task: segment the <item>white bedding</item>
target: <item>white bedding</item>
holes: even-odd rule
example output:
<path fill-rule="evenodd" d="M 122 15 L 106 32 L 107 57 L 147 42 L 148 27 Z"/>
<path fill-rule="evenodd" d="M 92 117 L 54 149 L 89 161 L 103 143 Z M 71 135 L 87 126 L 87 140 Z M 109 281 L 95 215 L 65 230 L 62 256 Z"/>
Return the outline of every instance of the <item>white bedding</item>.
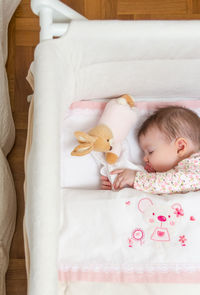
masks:
<path fill-rule="evenodd" d="M 59 278 L 61 282 L 68 284 L 73 281 L 124 283 L 189 283 L 200 284 L 200 259 L 199 252 L 200 242 L 199 238 L 200 226 L 199 212 L 200 192 L 157 196 L 132 189 L 126 188 L 117 193 L 110 191 L 103 191 L 73 190 L 62 190 L 62 207 L 58 262 Z"/>
<path fill-rule="evenodd" d="M 116 295 L 136 293 L 142 290 L 143 294 L 169 294 L 173 287 L 173 293 L 192 291 L 194 295 L 199 294 L 200 284 L 190 284 L 185 288 L 178 284 L 161 284 L 157 283 L 139 284 L 130 283 L 126 285 L 106 283 L 102 284 L 86 282 L 81 283 L 68 281 L 58 287 L 57 261 L 59 232 L 62 228 L 60 221 L 62 205 L 61 201 L 60 172 L 60 127 L 71 103 L 83 99 L 94 99 L 116 97 L 124 93 L 133 93 L 136 99 L 143 97 L 157 99 L 165 98 L 169 101 L 175 98 L 178 99 L 199 100 L 200 86 L 200 22 L 196 21 L 162 22 L 154 21 L 150 22 L 94 21 L 86 21 L 82 22 L 72 22 L 66 35 L 59 39 L 42 42 L 36 49 L 33 71 L 35 81 L 33 137 L 32 145 L 27 163 L 27 196 L 25 218 L 25 222 L 31 259 L 30 270 L 29 295 L 49 295 L 62 294 L 111 294 L 116 291 Z M 71 189 L 70 194 L 85 195 L 84 190 Z M 95 197 L 97 191 L 90 190 L 90 194 Z M 116 196 L 120 198 L 120 193 L 110 192 Z M 74 221 L 69 218 L 67 222 Z"/>

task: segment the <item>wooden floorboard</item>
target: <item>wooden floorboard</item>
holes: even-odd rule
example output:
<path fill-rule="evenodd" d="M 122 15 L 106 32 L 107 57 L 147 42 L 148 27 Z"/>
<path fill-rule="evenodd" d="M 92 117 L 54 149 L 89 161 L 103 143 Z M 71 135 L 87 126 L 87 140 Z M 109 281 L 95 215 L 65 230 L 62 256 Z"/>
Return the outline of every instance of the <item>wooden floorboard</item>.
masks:
<path fill-rule="evenodd" d="M 17 219 L 15 232 L 12 243 L 10 253 L 10 261 L 6 277 L 6 281 L 7 295 L 23 295 L 27 294 L 27 285 L 25 265 L 24 245 L 23 238 L 24 196 L 23 190 L 24 178 L 24 157 L 27 132 L 28 111 L 29 105 L 27 101 L 27 96 L 32 93 L 32 91 L 26 79 L 28 69 L 33 58 L 34 49 L 39 40 L 39 29 L 38 18 L 31 12 L 29 1 L 25 0 L 21 2 L 14 15 L 9 26 L 9 52 L 7 64 L 7 68 L 9 88 L 12 111 L 16 130 L 16 137 L 14 146 L 8 157 L 15 184 L 17 199 Z"/>
<path fill-rule="evenodd" d="M 16 140 L 13 149 L 8 158 L 12 171 L 16 189 L 17 197 L 17 207 L 18 207 L 16 228 L 10 252 L 10 262 L 7 274 L 6 284 L 7 286 L 7 295 L 25 295 L 27 289 L 24 256 L 23 231 L 22 227 L 24 212 L 24 196 L 23 192 L 24 174 L 24 154 L 27 130 L 28 108 L 27 97 L 32 91 L 26 80 L 27 72 L 30 64 L 33 59 L 34 49 L 39 40 L 39 28 L 38 19 L 32 12 L 30 8 L 30 0 L 22 0 L 11 21 L 9 27 L 9 53 L 7 65 L 8 78 L 11 104 L 16 130 Z M 156 19 L 200 19 L 200 0 L 106 0 L 62 0 L 68 5 L 87 17 L 89 19 Z"/>

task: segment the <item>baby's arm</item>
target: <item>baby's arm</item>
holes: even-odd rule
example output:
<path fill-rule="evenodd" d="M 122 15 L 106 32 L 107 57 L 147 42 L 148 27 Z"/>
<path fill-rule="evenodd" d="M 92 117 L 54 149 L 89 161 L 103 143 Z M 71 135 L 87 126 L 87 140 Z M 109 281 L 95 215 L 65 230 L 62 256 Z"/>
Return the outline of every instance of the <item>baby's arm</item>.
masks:
<path fill-rule="evenodd" d="M 166 172 L 162 172 L 150 173 L 138 171 L 137 172 L 129 169 L 122 169 L 111 172 L 113 174 L 118 174 L 114 183 L 114 189 L 121 189 L 128 185 L 133 187 L 138 190 L 150 193 L 157 194 L 163 194 L 183 192 L 193 191 L 200 190 L 200 173 L 195 173 L 179 171 L 172 169 Z M 107 177 L 101 176 L 101 189 L 110 190 L 112 189 L 112 185 Z"/>
<path fill-rule="evenodd" d="M 143 191 L 150 193 L 156 194 L 173 193 L 193 191 L 200 189 L 200 175 L 195 173 L 179 171 L 174 170 L 176 169 L 172 169 L 166 172 L 147 173 L 138 171 L 136 174 L 134 184 L 134 188 L 138 190 Z"/>

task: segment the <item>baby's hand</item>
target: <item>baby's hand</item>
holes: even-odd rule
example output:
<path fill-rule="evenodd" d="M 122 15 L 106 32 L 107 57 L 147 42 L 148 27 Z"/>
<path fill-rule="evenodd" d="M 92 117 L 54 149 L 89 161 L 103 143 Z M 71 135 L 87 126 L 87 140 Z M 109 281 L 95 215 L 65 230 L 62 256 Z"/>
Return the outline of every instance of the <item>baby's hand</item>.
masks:
<path fill-rule="evenodd" d="M 101 176 L 101 189 L 104 190 L 111 190 L 112 188 L 112 186 L 108 178 L 109 177 Z"/>
<path fill-rule="evenodd" d="M 119 169 L 112 171 L 111 174 L 117 174 L 116 178 L 113 185 L 115 190 L 124 188 L 124 187 L 128 186 L 133 187 L 136 173 L 136 171 L 129 169 Z"/>

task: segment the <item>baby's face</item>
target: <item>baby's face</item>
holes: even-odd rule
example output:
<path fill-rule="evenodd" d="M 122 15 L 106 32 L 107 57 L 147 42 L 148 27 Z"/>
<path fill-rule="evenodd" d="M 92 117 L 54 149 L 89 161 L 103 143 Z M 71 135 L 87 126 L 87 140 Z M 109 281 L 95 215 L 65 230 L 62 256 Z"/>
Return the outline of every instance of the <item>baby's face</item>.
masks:
<path fill-rule="evenodd" d="M 146 134 L 140 136 L 139 141 L 140 146 L 144 153 L 144 162 L 149 166 L 151 172 L 151 170 L 155 170 L 157 172 L 163 172 L 167 171 L 171 169 L 177 165 L 179 159 L 177 153 L 177 148 L 175 144 L 175 140 L 168 142 L 166 138 L 157 127 L 153 127 L 148 130 Z"/>

